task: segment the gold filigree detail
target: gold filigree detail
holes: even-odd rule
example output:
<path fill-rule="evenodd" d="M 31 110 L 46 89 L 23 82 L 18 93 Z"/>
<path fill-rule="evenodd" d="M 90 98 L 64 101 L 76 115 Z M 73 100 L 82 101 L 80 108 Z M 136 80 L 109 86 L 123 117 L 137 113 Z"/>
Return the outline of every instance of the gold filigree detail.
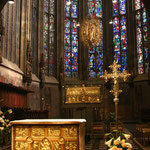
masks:
<path fill-rule="evenodd" d="M 63 144 L 65 143 L 65 139 L 62 137 L 60 137 L 58 143 L 62 145 Z"/>
<path fill-rule="evenodd" d="M 41 150 L 51 150 L 51 146 L 50 141 L 46 138 L 44 138 L 41 143 Z"/>
<path fill-rule="evenodd" d="M 15 146 L 15 150 L 28 150 L 28 144 L 26 142 L 20 141 L 16 141 Z"/>
<path fill-rule="evenodd" d="M 31 137 L 27 137 L 26 140 L 27 143 L 30 144 L 33 142 L 33 141 Z"/>
<path fill-rule="evenodd" d="M 54 150 L 61 150 L 61 145 L 57 142 L 53 142 L 54 148 Z"/>
<path fill-rule="evenodd" d="M 31 147 L 32 150 L 39 150 L 39 143 L 41 142 L 37 141 L 34 141 Z"/>
<path fill-rule="evenodd" d="M 83 84 L 82 87 L 70 87 L 66 89 L 66 103 L 99 103 L 101 102 L 100 97 L 100 87 L 85 87 Z"/>
<path fill-rule="evenodd" d="M 48 129 L 48 137 L 60 137 L 60 127 L 51 127 L 49 128 Z"/>
<path fill-rule="evenodd" d="M 78 148 L 78 146 L 76 142 L 68 142 L 70 143 L 66 143 L 65 146 L 65 150 L 77 150 Z"/>
<path fill-rule="evenodd" d="M 43 138 L 44 136 L 44 128 L 35 128 L 33 127 L 31 131 L 31 134 L 32 138 Z"/>
<path fill-rule="evenodd" d="M 28 137 L 28 128 L 17 127 L 16 130 L 16 138 L 24 138 Z"/>
<path fill-rule="evenodd" d="M 77 127 L 75 126 L 71 126 L 73 127 L 68 127 L 64 128 L 64 137 L 76 138 L 75 137 L 77 138 Z"/>

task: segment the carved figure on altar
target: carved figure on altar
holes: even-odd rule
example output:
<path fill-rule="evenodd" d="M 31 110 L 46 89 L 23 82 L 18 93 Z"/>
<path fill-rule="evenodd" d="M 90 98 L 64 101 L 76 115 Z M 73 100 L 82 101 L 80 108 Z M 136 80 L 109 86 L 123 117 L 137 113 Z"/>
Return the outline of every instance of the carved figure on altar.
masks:
<path fill-rule="evenodd" d="M 50 143 L 48 139 L 46 138 L 44 138 L 41 143 L 41 150 L 51 150 L 50 145 Z"/>

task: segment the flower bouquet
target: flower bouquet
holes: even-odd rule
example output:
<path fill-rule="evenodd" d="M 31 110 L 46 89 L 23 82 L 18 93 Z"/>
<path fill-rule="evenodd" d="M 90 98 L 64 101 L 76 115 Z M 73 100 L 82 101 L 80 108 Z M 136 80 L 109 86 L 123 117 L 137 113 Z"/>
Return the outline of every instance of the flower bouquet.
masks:
<path fill-rule="evenodd" d="M 109 146 L 108 147 L 108 150 L 132 150 L 132 145 L 126 141 L 130 138 L 130 135 L 128 134 L 126 134 L 122 132 L 117 130 L 113 130 L 113 131 L 114 132 L 105 134 L 106 136 L 106 140 L 105 145 Z"/>
<path fill-rule="evenodd" d="M 8 137 L 5 137 L 9 135 L 9 131 L 11 131 L 9 129 L 10 125 L 9 121 L 10 122 L 6 117 L 7 114 L 11 114 L 12 112 L 12 110 L 10 109 L 5 112 L 3 112 L 0 108 L 0 144 L 4 144 L 5 143 L 4 140 L 5 139 Z"/>

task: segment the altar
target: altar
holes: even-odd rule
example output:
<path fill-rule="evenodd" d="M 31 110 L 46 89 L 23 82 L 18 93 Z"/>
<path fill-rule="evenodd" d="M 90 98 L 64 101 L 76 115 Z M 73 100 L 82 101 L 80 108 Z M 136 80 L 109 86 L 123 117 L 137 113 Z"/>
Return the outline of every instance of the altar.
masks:
<path fill-rule="evenodd" d="M 11 122 L 12 128 L 12 150 L 84 150 L 85 148 L 85 124 L 86 120 L 84 119 L 42 119 L 38 120 L 32 119 L 29 119 L 25 120 L 21 120 L 13 121 Z"/>

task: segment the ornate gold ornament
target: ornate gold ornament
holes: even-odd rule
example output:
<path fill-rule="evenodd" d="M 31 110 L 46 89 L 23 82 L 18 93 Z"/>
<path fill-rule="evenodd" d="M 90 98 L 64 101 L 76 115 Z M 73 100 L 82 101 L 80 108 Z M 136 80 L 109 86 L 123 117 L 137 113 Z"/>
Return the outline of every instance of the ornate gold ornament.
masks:
<path fill-rule="evenodd" d="M 75 138 L 77 138 L 77 127 L 75 126 L 71 126 L 73 127 L 68 127 L 64 128 L 64 137 Z"/>
<path fill-rule="evenodd" d="M 28 150 L 28 144 L 26 142 L 20 141 L 16 141 L 15 146 L 15 150 Z"/>
<path fill-rule="evenodd" d="M 101 40 L 101 35 L 100 22 L 96 17 L 90 16 L 88 17 L 84 20 L 83 21 L 81 24 L 80 29 L 80 37 L 82 42 L 83 40 L 83 43 L 87 46 L 93 47 L 94 46 L 98 44 Z"/>
<path fill-rule="evenodd" d="M 31 137 L 27 137 L 26 140 L 27 143 L 30 144 L 33 142 L 33 141 Z"/>
<path fill-rule="evenodd" d="M 61 145 L 65 143 L 65 139 L 62 137 L 60 137 L 58 141 L 59 144 Z"/>
<path fill-rule="evenodd" d="M 123 70 L 123 71 L 121 74 L 118 69 L 121 67 L 121 66 L 114 61 L 112 65 L 111 65 L 108 67 L 112 69 L 112 73 L 108 73 L 105 69 L 104 75 L 103 75 L 100 77 L 105 79 L 105 83 L 106 82 L 110 79 L 114 80 L 113 81 L 113 89 L 109 91 L 114 95 L 115 109 L 115 118 L 117 122 L 118 119 L 117 117 L 118 113 L 118 106 L 117 108 L 119 100 L 118 95 L 119 97 L 119 94 L 123 91 L 119 89 L 119 79 L 123 78 L 124 83 L 131 74 L 127 73 L 126 70 Z"/>
<path fill-rule="evenodd" d="M 41 150 L 51 150 L 51 146 L 50 142 L 47 138 L 43 138 L 45 139 L 42 139 L 41 146 Z"/>
<path fill-rule="evenodd" d="M 53 142 L 54 148 L 54 150 L 61 150 L 61 145 L 57 142 Z"/>
<path fill-rule="evenodd" d="M 27 128 L 20 127 L 16 128 L 16 138 L 24 138 L 28 137 L 28 128 Z"/>
<path fill-rule="evenodd" d="M 33 139 L 34 138 L 44 137 L 45 132 L 44 129 L 45 128 L 40 128 L 36 127 L 38 128 L 34 127 L 36 128 L 33 127 L 31 131 L 31 135 Z"/>
<path fill-rule="evenodd" d="M 50 138 L 55 137 L 60 137 L 60 127 L 52 127 L 48 128 L 48 137 L 52 137 Z"/>
<path fill-rule="evenodd" d="M 100 97 L 100 87 L 85 87 L 83 84 L 82 87 L 70 87 L 66 89 L 66 103 L 99 103 L 101 102 Z"/>
<path fill-rule="evenodd" d="M 77 150 L 77 146 L 78 148 L 77 143 L 73 142 L 69 142 L 71 143 L 66 143 L 65 145 L 65 149 L 68 150 Z"/>
<path fill-rule="evenodd" d="M 40 141 L 34 141 L 31 148 L 33 150 L 39 150 L 39 145 Z"/>

